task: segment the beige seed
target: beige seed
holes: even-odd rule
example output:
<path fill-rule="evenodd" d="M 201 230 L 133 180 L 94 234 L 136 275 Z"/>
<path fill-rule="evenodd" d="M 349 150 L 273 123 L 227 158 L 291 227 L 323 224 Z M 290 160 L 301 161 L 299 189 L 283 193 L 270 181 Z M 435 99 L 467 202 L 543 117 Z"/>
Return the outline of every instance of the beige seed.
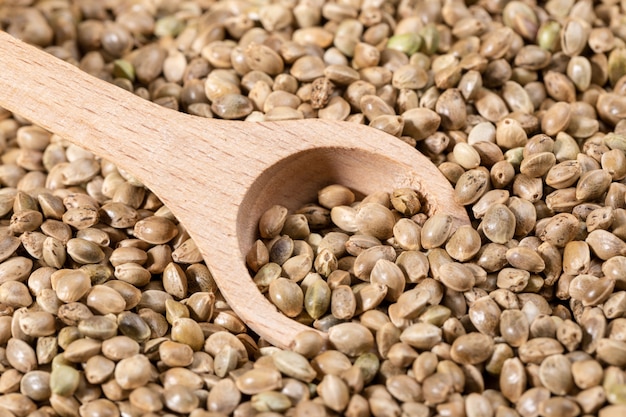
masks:
<path fill-rule="evenodd" d="M 58 298 L 67 303 L 77 301 L 87 294 L 91 287 L 91 281 L 87 273 L 82 270 L 67 270 L 63 269 L 57 271 L 51 275 L 51 280 L 52 286 L 55 291 Z"/>
<path fill-rule="evenodd" d="M 464 168 L 467 169 L 472 169 L 477 168 L 480 164 L 480 156 L 478 152 L 472 146 L 467 143 L 459 142 L 454 146 L 453 153 L 456 162 Z"/>
<path fill-rule="evenodd" d="M 393 235 L 393 228 L 395 221 L 393 214 L 388 208 L 376 203 L 365 203 L 358 206 L 356 211 L 355 220 L 356 225 L 359 231 L 364 234 L 373 236 L 379 239 L 387 239 Z"/>
<path fill-rule="evenodd" d="M 240 392 L 247 395 L 254 395 L 266 391 L 279 388 L 283 379 L 279 371 L 268 368 L 264 369 L 258 368 L 247 371 L 235 379 L 236 385 Z"/>
<path fill-rule="evenodd" d="M 513 292 L 521 292 L 525 288 L 529 281 L 530 277 L 530 273 L 524 270 L 513 268 L 504 268 L 498 272 L 496 284 L 499 288 L 505 289 L 509 290 Z"/>
<path fill-rule="evenodd" d="M 513 347 L 519 347 L 525 342 L 526 342 L 529 336 L 529 324 L 525 315 L 519 310 L 504 310 L 500 317 L 500 333 L 506 342 Z"/>
<path fill-rule="evenodd" d="M 493 337 L 496 335 L 499 328 L 499 323 L 501 311 L 495 301 L 490 296 L 484 296 L 475 301 L 470 307 L 468 312 L 470 321 L 479 332 Z"/>
<path fill-rule="evenodd" d="M 542 360 L 548 356 L 555 354 L 559 354 L 563 352 L 563 347 L 557 340 L 543 337 L 531 339 L 519 347 L 519 357 L 523 362 L 540 364 Z"/>
<path fill-rule="evenodd" d="M 539 412 L 540 412 L 547 417 L 560 416 L 576 416 L 580 414 L 580 408 L 578 404 L 574 401 L 566 398 L 551 398 L 544 401 L 539 404 Z"/>
<path fill-rule="evenodd" d="M 214 371 L 216 375 L 221 378 L 225 377 L 228 373 L 236 369 L 238 362 L 238 353 L 233 347 L 229 346 L 225 346 L 215 355 L 214 362 Z"/>
<path fill-rule="evenodd" d="M 461 226 L 453 233 L 446 244 L 445 248 L 452 258 L 462 262 L 471 259 L 480 250 L 480 236 L 471 226 Z"/>
<path fill-rule="evenodd" d="M 471 169 L 463 173 L 458 179 L 455 186 L 455 198 L 459 204 L 468 205 L 477 201 L 488 189 L 490 176 L 489 171 L 481 167 L 475 169 Z"/>
<path fill-rule="evenodd" d="M 358 255 L 354 263 L 354 267 L 353 268 L 355 276 L 363 280 L 367 280 L 370 275 L 372 270 L 379 259 L 385 259 L 391 261 L 395 261 L 395 251 L 391 246 L 381 245 L 377 245 L 364 250 Z"/>
<path fill-rule="evenodd" d="M 177 263 L 170 262 L 165 268 L 163 272 L 162 279 L 164 290 L 169 294 L 178 299 L 185 297 L 188 287 L 187 278 L 181 267 Z"/>
<path fill-rule="evenodd" d="M 490 178 L 494 187 L 501 188 L 509 184 L 513 179 L 515 175 L 515 169 L 511 163 L 507 161 L 500 160 L 493 165 L 490 172 Z"/>
<path fill-rule="evenodd" d="M 25 374 L 21 379 L 14 375 L 13 378 L 19 379 L 19 387 L 21 393 L 36 401 L 43 401 L 49 398 L 51 394 L 50 383 L 50 373 L 45 371 L 32 371 Z M 10 375 L 10 371 L 6 371 L 3 375 Z"/>
<path fill-rule="evenodd" d="M 329 408 L 337 412 L 342 412 L 348 405 L 350 398 L 348 387 L 338 376 L 329 374 L 325 376 L 317 387 L 318 394 L 322 399 L 323 403 Z"/>
<path fill-rule="evenodd" d="M 295 317 L 300 314 L 304 306 L 304 295 L 301 288 L 292 280 L 284 278 L 278 278 L 269 283 L 269 295 L 270 299 L 278 308 L 282 312 L 289 317 Z"/>
<path fill-rule="evenodd" d="M 23 246 L 26 250 L 33 258 L 37 259 L 41 259 L 43 256 L 43 243 L 47 237 L 41 233 L 35 232 L 26 232 L 21 235 L 20 239 Z"/>
<path fill-rule="evenodd" d="M 494 346 L 493 340 L 488 336 L 476 332 L 472 332 L 461 336 L 454 341 L 450 350 L 451 358 L 456 362 L 460 364 L 477 364 L 483 362 L 489 358 L 493 352 Z"/>
<path fill-rule="evenodd" d="M 310 233 L 310 229 L 307 220 L 306 216 L 302 214 L 294 214 L 287 216 L 281 234 L 286 235 L 295 240 L 298 239 L 306 239 Z"/>
<path fill-rule="evenodd" d="M 307 382 L 313 381 L 317 375 L 316 371 L 311 366 L 306 358 L 299 353 L 288 351 L 279 351 L 272 355 L 273 362 L 279 371 L 288 376 L 294 378 Z"/>
<path fill-rule="evenodd" d="M 292 65 L 290 70 L 290 74 L 300 81 L 303 82 L 310 82 L 324 75 L 324 63 L 318 56 L 304 56 L 297 59 Z"/>
<path fill-rule="evenodd" d="M 52 314 L 42 311 L 35 311 L 31 312 L 28 312 L 19 317 L 19 324 L 20 328 L 26 335 L 34 337 L 40 337 L 53 335 L 56 330 L 56 326 L 54 317 Z"/>
<path fill-rule="evenodd" d="M 172 299 L 165 299 L 165 316 L 168 323 L 173 323 L 176 319 L 181 318 L 187 318 L 190 316 L 189 309 L 183 304 Z"/>
<path fill-rule="evenodd" d="M 79 230 L 87 228 L 94 226 L 98 222 L 99 218 L 98 211 L 90 207 L 88 208 L 70 208 L 63 214 L 62 218 L 63 222 Z"/>
<path fill-rule="evenodd" d="M 89 311 L 86 308 L 87 311 L 81 315 L 85 317 L 78 322 L 78 330 L 82 336 L 99 340 L 105 340 L 114 336 L 117 334 L 118 326 L 114 319 L 109 316 L 92 315 L 88 315 Z M 76 313 L 77 318 L 81 316 Z M 73 307 L 79 306 L 77 305 Z"/>
<path fill-rule="evenodd" d="M 0 273 L 2 278 L 0 278 L 0 284 L 11 281 L 18 281 L 22 282 L 26 280 L 30 274 L 33 266 L 33 261 L 27 257 L 15 256 L 0 263 Z"/>
<path fill-rule="evenodd" d="M 318 200 L 321 206 L 331 209 L 334 207 L 342 205 L 348 205 L 352 204 L 355 200 L 354 193 L 347 188 L 343 186 L 339 185 L 331 185 L 324 188 L 318 192 Z"/>
<path fill-rule="evenodd" d="M 117 228 L 133 227 L 139 219 L 139 214 L 135 209 L 125 204 L 117 202 L 110 202 L 101 206 L 99 213 L 102 221 L 111 226 Z"/>
<path fill-rule="evenodd" d="M 527 247 L 520 246 L 509 249 L 506 253 L 506 259 L 512 267 L 537 273 L 542 272 L 545 268 L 545 262 L 537 252 Z"/>
<path fill-rule="evenodd" d="M 290 347 L 293 351 L 302 355 L 307 358 L 311 358 L 317 355 L 321 349 L 324 342 L 321 336 L 317 332 L 313 331 L 304 331 L 299 333 L 294 337 L 292 345 Z"/>
<path fill-rule="evenodd" d="M 351 288 L 347 285 L 339 285 L 332 289 L 330 306 L 331 308 L 331 314 L 338 319 L 350 319 L 355 315 L 357 304 L 356 298 Z"/>
<path fill-rule="evenodd" d="M 508 202 L 507 206 L 515 216 L 516 224 L 514 236 L 527 236 L 535 228 L 537 219 L 537 211 L 534 205 L 529 201 L 525 199 L 517 197 L 511 197 Z"/>
<path fill-rule="evenodd" d="M 549 108 L 544 115 L 541 121 L 541 126 L 544 133 L 553 136 L 562 131 L 566 130 L 569 126 L 571 118 L 571 113 L 570 104 L 564 101 L 560 101 Z"/>
<path fill-rule="evenodd" d="M 558 247 L 564 247 L 569 241 L 573 240 L 578 227 L 578 219 L 573 215 L 566 213 L 559 213 L 550 219 L 541 233 L 539 233 L 539 237 L 544 241 L 548 242 Z"/>
<path fill-rule="evenodd" d="M 391 195 L 390 201 L 393 207 L 393 208 L 407 216 L 412 216 L 416 214 L 420 211 L 421 207 L 421 203 L 418 196 L 417 192 L 411 189 L 407 188 L 397 188 L 399 189 L 394 189 Z"/>
<path fill-rule="evenodd" d="M 241 401 L 241 394 L 237 388 L 234 381 L 230 379 L 222 379 L 213 386 L 209 393 L 207 401 L 207 407 L 209 411 L 229 414 L 234 411 Z"/>
<path fill-rule="evenodd" d="M 329 331 L 329 341 L 341 352 L 353 357 L 370 351 L 374 345 L 374 338 L 371 332 L 361 324 L 355 323 L 343 323 L 332 327 Z"/>
<path fill-rule="evenodd" d="M 251 44 L 246 49 L 244 53 L 246 64 L 253 70 L 257 70 L 271 75 L 275 75 L 281 73 L 284 67 L 282 59 L 279 55 L 270 48 L 264 45 Z"/>
<path fill-rule="evenodd" d="M 164 389 L 163 394 L 163 399 L 166 406 L 171 410 L 176 412 L 185 414 L 190 412 L 198 407 L 199 401 L 198 397 L 194 394 L 192 390 L 184 386 L 172 386 Z"/>
<path fill-rule="evenodd" d="M 98 415 L 109 416 L 114 417 L 119 415 L 119 409 L 117 405 L 112 401 L 107 399 L 101 398 L 90 401 L 80 406 L 79 411 L 81 415 L 89 416 Z"/>
<path fill-rule="evenodd" d="M 626 243 L 615 235 L 605 230 L 595 230 L 590 232 L 585 240 L 594 253 L 600 258 L 604 260 L 608 260 L 615 256 L 622 256 L 626 255 Z"/>
<path fill-rule="evenodd" d="M 401 341 L 410 345 L 420 350 L 428 350 L 441 341 L 442 335 L 441 329 L 431 324 L 423 323 L 416 323 L 406 328 L 402 333 L 400 337 Z"/>
<path fill-rule="evenodd" d="M 303 254 L 294 256 L 283 263 L 282 268 L 284 274 L 291 280 L 295 282 L 300 282 L 311 270 L 313 266 L 312 263 L 312 256 L 309 254 Z"/>
<path fill-rule="evenodd" d="M 589 36 L 590 28 L 588 23 L 578 18 L 572 18 L 566 22 L 561 32 L 561 43 L 564 53 L 569 56 L 573 57 L 580 54 L 584 48 Z"/>
<path fill-rule="evenodd" d="M 383 99 L 376 95 L 370 95 L 368 94 L 361 97 L 360 102 L 360 108 L 363 113 L 368 119 L 368 120 L 372 121 L 381 116 L 391 116 L 396 114 L 392 106 L 385 102 Z"/>
<path fill-rule="evenodd" d="M 138 305 L 140 301 L 141 297 L 141 292 L 135 287 L 129 284 L 122 281 L 112 280 L 114 281 L 109 281 L 103 284 L 112 288 L 121 294 L 124 299 L 126 303 L 125 309 L 131 309 Z"/>
<path fill-rule="evenodd" d="M 476 93 L 475 105 L 479 114 L 489 121 L 495 123 L 502 119 L 508 114 L 508 110 L 506 104 L 502 98 L 496 94 L 485 88 L 481 88 Z M 506 119 L 504 125 L 507 126 L 502 132 L 498 132 L 500 127 L 496 130 L 497 143 L 507 149 L 512 144 L 522 140 L 526 135 L 519 129 L 519 125 L 509 121 L 512 119 Z"/>
<path fill-rule="evenodd" d="M 381 115 L 374 118 L 369 124 L 369 126 L 383 131 L 393 136 L 400 137 L 402 133 L 404 126 L 404 120 L 401 116 L 389 115 Z"/>
<path fill-rule="evenodd" d="M 499 383 L 500 389 L 504 397 L 511 401 L 518 401 L 522 395 L 526 386 L 527 379 L 524 367 L 521 361 L 517 358 L 505 359 L 500 375 L 500 379 Z"/>
<path fill-rule="evenodd" d="M 571 368 L 571 373 L 576 386 L 582 389 L 587 389 L 596 386 L 601 382 L 603 374 L 603 369 L 599 362 L 592 360 L 583 360 L 572 363 Z"/>
<path fill-rule="evenodd" d="M 138 238 L 152 244 L 162 244 L 168 242 L 178 234 L 178 230 L 172 221 L 166 218 L 158 216 L 150 216 L 135 223 L 134 228 L 134 235 Z"/>
<path fill-rule="evenodd" d="M 248 252 L 246 256 L 246 263 L 249 268 L 256 272 L 264 265 L 269 262 L 269 252 L 265 244 L 260 240 L 256 240 Z M 114 255 L 115 251 L 110 258 L 115 259 Z"/>
<path fill-rule="evenodd" d="M 254 277 L 254 281 L 261 291 L 265 292 L 273 280 L 279 278 L 281 273 L 281 268 L 279 264 L 273 263 L 267 263 L 261 267 Z"/>
<path fill-rule="evenodd" d="M 338 266 L 338 261 L 335 255 L 328 249 L 322 249 L 318 254 L 313 264 L 315 271 L 321 275 L 326 277 L 330 275 L 333 271 L 337 270 Z"/>
<path fill-rule="evenodd" d="M 193 350 L 187 345 L 170 341 L 165 341 L 159 345 L 159 357 L 167 366 L 174 367 L 184 367 L 190 365 L 193 360 Z"/>
<path fill-rule="evenodd" d="M 151 366 L 149 360 L 143 355 L 136 354 L 127 358 L 123 359 L 116 365 L 114 373 L 116 381 L 122 389 L 134 389 L 145 385 L 149 380 L 151 376 Z"/>
<path fill-rule="evenodd" d="M 323 251 L 329 251 L 336 257 L 340 257 L 344 254 L 345 250 L 345 244 L 349 237 L 346 233 L 338 232 L 329 232 L 318 242 L 313 244 L 318 255 Z"/>
<path fill-rule="evenodd" d="M 421 233 L 421 238 L 422 246 L 426 249 L 431 249 L 443 245 L 450 235 L 452 226 L 452 220 L 450 216 L 445 214 L 437 213 L 428 219 L 423 225 Z"/>
<path fill-rule="evenodd" d="M 10 257 L 20 245 L 20 241 L 17 237 L 11 236 L 3 236 L 0 240 L 0 261 L 3 261 Z"/>
<path fill-rule="evenodd" d="M 618 149 L 613 149 L 609 151 L 602 154 L 601 164 L 603 169 L 607 171 L 611 174 L 613 180 L 620 180 L 626 177 L 626 168 L 624 168 L 626 165 L 626 156 L 623 151 L 621 151 Z"/>
<path fill-rule="evenodd" d="M 435 106 L 435 110 L 441 117 L 441 124 L 445 129 L 454 130 L 463 128 L 465 126 L 467 118 L 467 113 L 464 100 L 461 92 L 455 88 L 450 88 L 443 92 L 439 97 Z M 459 155 L 464 155 L 465 161 L 470 165 L 475 165 L 471 163 L 472 160 L 476 162 L 475 155 L 472 154 L 471 150 L 465 149 L 466 152 L 461 151 Z M 459 75 L 455 69 L 450 75 L 455 78 Z M 477 163 L 475 166 L 471 166 L 470 168 L 474 168 L 479 165 Z"/>
<path fill-rule="evenodd" d="M 622 256 L 614 256 L 609 259 L 602 264 L 602 273 L 607 277 L 616 280 L 616 287 L 622 289 L 623 285 L 622 279 L 624 268 L 626 268 L 626 257 Z"/>
<path fill-rule="evenodd" d="M 433 111 L 425 108 L 416 108 L 405 111 L 402 115 L 405 122 L 403 134 L 411 137 L 418 141 L 425 139 L 436 131 L 441 122 L 441 117 Z"/>
<path fill-rule="evenodd" d="M 404 290 L 406 281 L 401 269 L 394 263 L 385 259 L 379 259 L 374 266 L 370 274 L 370 282 L 375 285 L 387 286 L 387 294 L 386 299 L 390 301 L 396 301 Z"/>
<path fill-rule="evenodd" d="M 124 263 L 115 267 L 114 276 L 119 280 L 128 283 L 137 287 L 141 287 L 147 284 L 151 280 L 151 275 L 149 271 L 141 265 L 133 263 Z"/>
<path fill-rule="evenodd" d="M 199 351 L 205 343 L 204 335 L 200 326 L 195 320 L 188 318 L 177 318 L 172 325 L 171 334 L 172 340 L 181 343 L 189 345 L 194 351 Z"/>
<path fill-rule="evenodd" d="M 114 267 L 121 264 L 130 262 L 135 263 L 142 265 L 147 261 L 148 257 L 147 252 L 139 248 L 129 247 L 121 247 L 114 249 L 110 256 L 109 260 Z"/>
<path fill-rule="evenodd" d="M 609 186 L 612 178 L 610 173 L 602 169 L 596 169 L 582 174 L 576 187 L 576 199 L 584 201 L 589 201 L 599 197 L 600 196 L 605 193 Z"/>
<path fill-rule="evenodd" d="M 590 264 L 590 252 L 588 244 L 582 241 L 570 241 L 565 247 L 563 254 L 563 270 L 566 274 L 575 275 L 583 274 L 588 272 Z"/>
<path fill-rule="evenodd" d="M 140 350 L 139 344 L 135 341 L 126 336 L 115 336 L 115 337 L 102 341 L 102 352 L 104 356 L 111 360 L 118 361 L 131 357 L 138 354 Z"/>
<path fill-rule="evenodd" d="M 574 383 L 571 371 L 571 363 L 564 355 L 558 354 L 547 357 L 543 360 L 539 369 L 539 378 L 544 386 L 548 388 L 554 395 L 565 395 L 572 390 Z"/>
<path fill-rule="evenodd" d="M 616 282 L 609 278 L 599 278 L 592 275 L 582 274 L 572 279 L 569 286 L 569 293 L 572 298 L 576 300 L 582 301 L 584 306 L 594 306 L 600 304 L 606 300 L 613 291 Z"/>
<path fill-rule="evenodd" d="M 529 177 L 534 178 L 541 177 L 546 174 L 555 163 L 556 158 L 552 152 L 542 152 L 530 155 L 522 160 L 520 167 L 520 172 Z"/>
<path fill-rule="evenodd" d="M 99 313 L 104 314 L 112 313 L 116 314 L 122 312 L 126 307 L 126 302 L 120 293 L 111 288 L 101 285 L 95 285 L 87 295 L 87 305 Z"/>
<path fill-rule="evenodd" d="M 401 268 L 408 282 L 414 283 L 418 282 L 426 277 L 428 273 L 429 267 L 428 259 L 426 257 L 423 253 L 414 251 L 406 251 L 401 253 L 396 260 L 396 264 Z"/>
<path fill-rule="evenodd" d="M 22 340 L 14 338 L 12 338 L 7 342 L 6 351 L 6 359 L 11 366 L 21 372 L 26 373 L 34 370 L 37 366 L 37 361 L 34 349 L 27 343 Z"/>
<path fill-rule="evenodd" d="M 43 220 L 43 216 L 39 211 L 33 210 L 23 210 L 12 215 L 10 221 L 10 229 L 15 233 L 19 233 L 30 232 L 34 231 L 42 224 Z"/>
<path fill-rule="evenodd" d="M 84 369 L 86 378 L 89 383 L 94 384 L 99 384 L 104 382 L 113 374 L 115 367 L 115 363 L 101 355 L 95 355 L 88 359 L 85 365 Z"/>
<path fill-rule="evenodd" d="M 487 210 L 484 216 L 482 224 L 483 231 L 486 237 L 495 243 L 505 244 L 512 238 L 515 232 L 515 217 L 511 211 L 505 206 L 501 204 L 495 204 Z"/>
<path fill-rule="evenodd" d="M 172 252 L 172 260 L 178 263 L 192 264 L 195 263 L 202 262 L 203 258 L 201 253 L 193 239 L 188 239 L 179 246 Z"/>
<path fill-rule="evenodd" d="M 445 263 L 439 267 L 438 271 L 439 279 L 446 287 L 456 291 L 469 291 L 476 283 L 474 276 L 469 268 L 462 264 L 457 262 L 448 262 L 450 263 Z"/>

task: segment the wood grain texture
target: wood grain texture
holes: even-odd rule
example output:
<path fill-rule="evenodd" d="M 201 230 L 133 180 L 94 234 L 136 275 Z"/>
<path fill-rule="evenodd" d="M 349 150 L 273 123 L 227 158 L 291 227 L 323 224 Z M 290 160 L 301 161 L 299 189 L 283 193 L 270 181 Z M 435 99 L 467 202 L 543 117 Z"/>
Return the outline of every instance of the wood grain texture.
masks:
<path fill-rule="evenodd" d="M 363 194 L 400 187 L 411 187 L 423 194 L 429 214 L 440 212 L 450 213 L 457 225 L 469 223 L 465 209 L 454 202 L 453 190 L 438 169 L 425 157 L 398 139 L 366 126 L 317 119 L 267 123 L 245 123 L 195 117 L 160 107 L 113 85 L 97 79 L 50 55 L 0 32 L 0 106 L 5 108 L 115 163 L 135 176 L 161 199 L 185 226 L 201 251 L 222 293 L 235 312 L 256 332 L 271 343 L 283 347 L 288 346 L 298 332 L 308 328 L 278 313 L 256 288 L 245 266 L 245 254 L 257 236 L 257 222 L 261 214 L 273 204 L 283 204 L 293 209 L 315 199 L 317 190 L 331 183 L 341 183 Z"/>

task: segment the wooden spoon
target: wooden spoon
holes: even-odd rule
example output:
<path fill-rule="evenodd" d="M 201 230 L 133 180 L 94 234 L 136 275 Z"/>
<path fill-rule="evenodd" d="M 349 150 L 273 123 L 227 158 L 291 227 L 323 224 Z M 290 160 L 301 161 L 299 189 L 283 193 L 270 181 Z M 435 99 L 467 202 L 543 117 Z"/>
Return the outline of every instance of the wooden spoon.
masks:
<path fill-rule="evenodd" d="M 424 197 L 428 214 L 449 213 L 457 225 L 469 223 L 465 209 L 455 202 L 452 188 L 440 172 L 427 158 L 400 140 L 375 129 L 351 123 L 315 119 L 280 122 L 248 123 L 195 117 L 164 108 L 87 74 L 77 68 L 46 53 L 0 32 L 0 106 L 5 108 L 57 134 L 130 172 L 157 195 L 183 224 L 199 248 L 225 299 L 240 318 L 259 335 L 276 346 L 288 347 L 298 332 L 311 329 L 282 315 L 256 288 L 245 265 L 245 255 L 257 237 L 257 223 L 262 213 L 273 204 L 281 204 L 293 209 L 315 200 L 319 189 L 331 183 L 340 183 L 363 194 L 401 187 L 412 187 Z"/>

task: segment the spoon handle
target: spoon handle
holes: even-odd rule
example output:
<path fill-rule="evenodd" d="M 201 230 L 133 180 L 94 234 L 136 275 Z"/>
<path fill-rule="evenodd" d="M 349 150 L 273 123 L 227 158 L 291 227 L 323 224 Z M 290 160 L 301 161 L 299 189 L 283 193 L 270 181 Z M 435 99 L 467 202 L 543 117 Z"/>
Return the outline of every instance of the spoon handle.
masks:
<path fill-rule="evenodd" d="M 115 161 L 124 166 L 137 165 L 137 159 L 145 161 L 144 166 L 149 166 L 151 157 L 156 154 L 153 139 L 162 138 L 160 147 L 171 144 L 176 132 L 172 132 L 173 120 L 177 114 L 134 95 L 114 85 L 95 78 L 72 65 L 0 31 L 0 105 L 41 126 L 62 136 L 102 157 Z"/>

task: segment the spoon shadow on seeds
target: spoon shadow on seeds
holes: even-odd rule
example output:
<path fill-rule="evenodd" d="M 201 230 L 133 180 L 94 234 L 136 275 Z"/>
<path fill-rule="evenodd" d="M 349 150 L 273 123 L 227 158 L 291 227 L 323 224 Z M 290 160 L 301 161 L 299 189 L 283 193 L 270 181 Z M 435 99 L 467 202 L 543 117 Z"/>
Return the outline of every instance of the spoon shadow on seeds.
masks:
<path fill-rule="evenodd" d="M 428 159 L 405 143 L 381 131 L 361 125 L 317 119 L 277 122 L 249 123 L 200 118 L 172 111 L 142 99 L 122 89 L 84 73 L 77 68 L 0 31 L 0 106 L 21 116 L 112 162 L 132 174 L 156 194 L 184 226 L 196 243 L 227 302 L 245 323 L 260 336 L 278 347 L 288 347 L 296 334 L 309 328 L 282 315 L 256 288 L 245 265 L 245 256 L 258 235 L 257 223 L 263 212 L 273 205 L 280 204 L 292 210 L 316 199 L 318 189 L 333 183 L 341 184 L 364 195 L 377 191 L 390 191 L 395 188 L 413 188 L 423 197 L 428 214 L 445 213 L 452 215 L 456 226 L 469 223 L 465 209 L 456 203 L 450 184 Z"/>

